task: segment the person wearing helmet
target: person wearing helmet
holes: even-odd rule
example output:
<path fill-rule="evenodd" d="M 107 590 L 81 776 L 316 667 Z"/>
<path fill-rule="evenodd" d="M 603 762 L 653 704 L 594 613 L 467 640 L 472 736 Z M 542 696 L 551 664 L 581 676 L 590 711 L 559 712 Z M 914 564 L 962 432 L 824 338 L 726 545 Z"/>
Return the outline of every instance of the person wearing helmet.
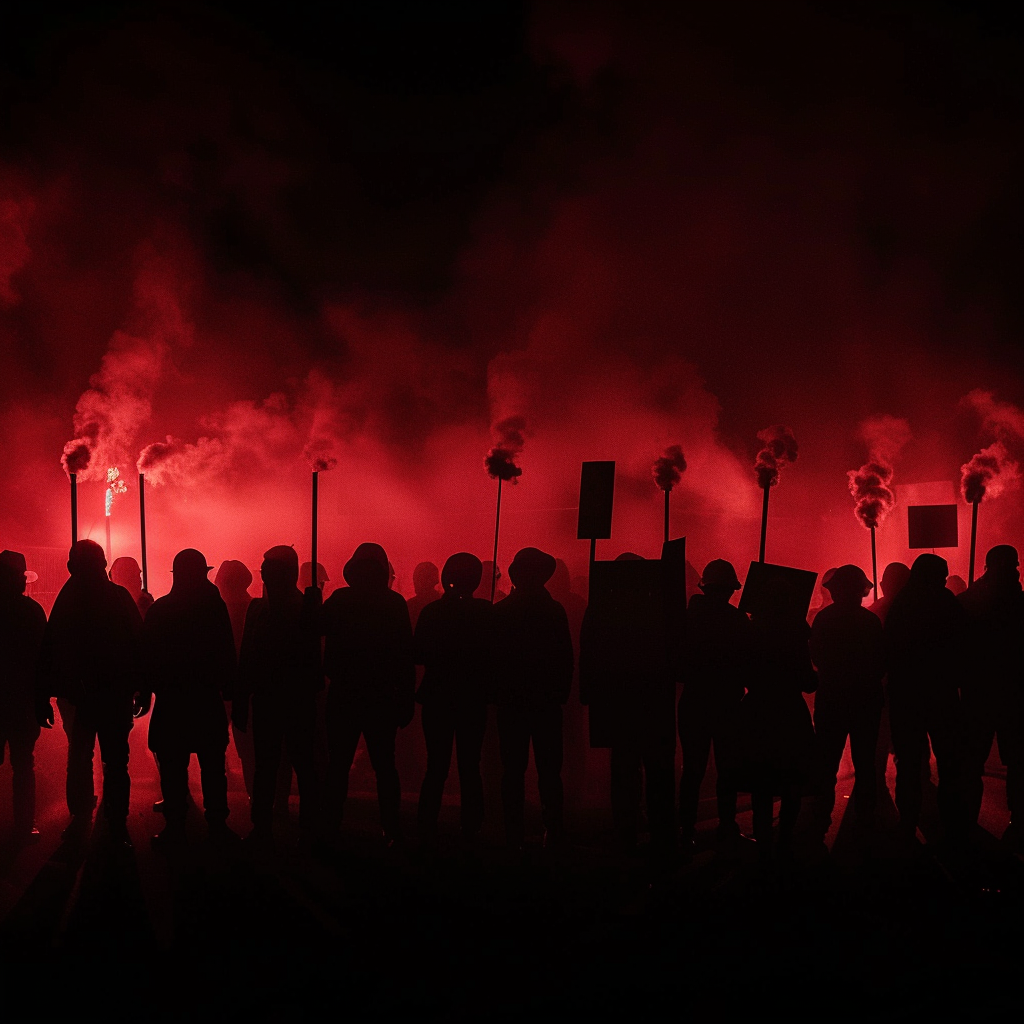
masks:
<path fill-rule="evenodd" d="M 130 791 L 128 738 L 134 717 L 149 711 L 150 697 L 143 684 L 141 650 L 142 618 L 130 592 L 108 579 L 104 550 L 92 540 L 80 540 L 71 547 L 68 562 L 69 578 L 55 600 L 43 638 L 37 683 L 37 718 L 41 727 L 50 728 L 55 720 L 50 697 L 66 698 L 75 708 L 68 748 L 67 800 L 72 819 L 69 838 L 82 837 L 90 824 L 93 809 L 92 756 L 98 739 L 103 765 L 103 805 L 110 840 L 117 845 L 132 845 L 127 828 Z"/>
<path fill-rule="evenodd" d="M 488 600 L 472 597 L 482 577 L 482 564 L 476 556 L 461 551 L 447 559 L 439 579 L 445 591 L 441 598 L 427 603 L 419 613 L 414 635 L 415 661 L 425 669 L 416 699 L 422 706 L 422 719 L 427 755 L 427 766 L 420 793 L 418 809 L 418 830 L 421 840 L 433 842 L 454 744 L 456 748 L 460 789 L 460 815 L 463 840 L 472 842 L 477 837 L 484 818 L 484 797 L 480 763 L 487 718 L 488 684 L 492 661 L 493 606 Z"/>
<path fill-rule="evenodd" d="M 566 613 L 545 587 L 557 568 L 554 557 L 530 546 L 519 551 L 508 568 L 513 589 L 509 596 L 494 606 L 495 650 L 501 660 L 496 689 L 497 719 L 503 773 L 501 786 L 507 846 L 515 851 L 522 848 L 525 837 L 525 775 L 532 743 L 547 845 L 562 840 L 564 795 L 561 774 L 563 755 L 562 706 L 569 698 L 574 666 L 572 642 Z"/>
<path fill-rule="evenodd" d="M 34 712 L 34 681 L 37 661 L 46 625 L 46 617 L 42 607 L 25 593 L 27 581 L 27 567 L 24 554 L 4 549 L 0 554 L 0 764 L 8 748 L 12 772 L 15 840 L 20 843 L 34 842 L 40 837 L 35 820 L 35 790 L 34 747 L 40 731 Z"/>
<path fill-rule="evenodd" d="M 964 725 L 965 783 L 969 823 L 977 824 L 982 801 L 984 768 L 995 738 L 998 742 L 998 754 L 1006 769 L 1006 799 L 1011 820 L 1002 838 L 1016 850 L 1024 849 L 1024 685 L 1021 674 L 1024 663 L 1024 593 L 1021 588 L 1018 550 L 1009 545 L 997 545 L 987 553 L 984 573 L 959 598 L 971 621 L 967 649 L 971 652 L 961 686 Z"/>
<path fill-rule="evenodd" d="M 833 600 L 819 611 L 811 626 L 810 653 L 818 672 L 819 685 L 815 696 L 814 723 L 819 776 L 814 787 L 814 821 L 823 840 L 831 824 L 839 767 L 848 738 L 856 779 L 852 803 L 861 832 L 873 825 L 877 799 L 875 759 L 881 711 L 884 701 L 882 682 L 885 670 L 884 636 L 881 620 L 861 603 L 872 590 L 872 583 L 858 566 L 844 565 L 835 569 L 826 586 Z"/>
<path fill-rule="evenodd" d="M 741 586 L 732 563 L 717 558 L 707 564 L 700 578 L 699 592 L 690 598 L 682 648 L 683 687 L 678 706 L 678 725 L 683 763 L 679 795 L 679 816 L 683 857 L 691 858 L 701 787 L 713 747 L 716 768 L 717 836 L 720 843 L 733 844 L 740 836 L 736 823 L 737 791 L 734 777 L 737 719 L 750 668 L 752 635 L 748 617 L 730 602 Z"/>
<path fill-rule="evenodd" d="M 199 761 L 205 815 L 211 839 L 221 839 L 231 834 L 226 825 L 228 812 L 225 754 L 228 738 L 224 701 L 231 700 L 236 666 L 235 647 L 228 610 L 216 586 L 206 578 L 211 568 L 200 551 L 187 548 L 175 555 L 172 565 L 173 581 L 170 593 L 156 600 L 147 613 L 143 629 L 144 654 L 156 699 L 149 731 L 149 746 L 158 760 L 166 825 L 153 842 L 164 846 L 183 841 L 188 803 L 188 766 L 193 752 Z"/>

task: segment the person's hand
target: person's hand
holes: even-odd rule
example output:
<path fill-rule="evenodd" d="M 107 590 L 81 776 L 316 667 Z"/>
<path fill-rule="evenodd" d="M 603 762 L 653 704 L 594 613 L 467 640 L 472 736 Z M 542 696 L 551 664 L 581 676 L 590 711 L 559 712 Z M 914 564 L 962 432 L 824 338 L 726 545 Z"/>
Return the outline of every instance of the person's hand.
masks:
<path fill-rule="evenodd" d="M 42 728 L 48 729 L 53 727 L 55 719 L 53 706 L 51 700 L 47 700 L 38 704 L 36 710 L 36 717 L 38 725 Z"/>
<path fill-rule="evenodd" d="M 133 700 L 133 718 L 140 718 L 149 712 L 152 702 L 152 694 L 135 693 Z"/>

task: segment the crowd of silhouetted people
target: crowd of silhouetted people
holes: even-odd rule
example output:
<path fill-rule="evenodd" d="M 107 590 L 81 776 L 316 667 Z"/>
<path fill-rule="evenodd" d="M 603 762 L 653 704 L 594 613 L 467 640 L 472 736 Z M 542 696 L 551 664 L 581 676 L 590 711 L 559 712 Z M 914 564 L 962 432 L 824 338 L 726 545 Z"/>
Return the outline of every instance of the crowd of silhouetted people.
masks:
<path fill-rule="evenodd" d="M 847 564 L 824 574 L 825 604 L 813 614 L 782 585 L 749 616 L 733 601 L 742 584 L 728 560 L 709 562 L 690 601 L 674 601 L 650 563 L 628 553 L 581 616 L 551 595 L 556 558 L 531 546 L 518 551 L 507 570 L 511 591 L 488 600 L 493 569 L 466 551 L 416 569 L 416 596 L 407 602 L 393 587 L 394 571 L 381 545 L 360 543 L 343 570 L 345 584 L 323 599 L 323 567 L 301 566 L 293 547 L 271 547 L 261 563 L 262 597 L 249 598 L 253 576 L 241 562 L 225 561 L 211 583 L 204 554 L 188 548 L 174 556 L 172 590 L 155 601 L 143 591 L 134 559 L 116 559 L 108 575 L 104 549 L 85 539 L 71 547 L 66 581 L 48 614 L 26 594 L 26 559 L 15 551 L 0 552 L 0 751 L 10 751 L 17 841 L 37 839 L 33 750 L 40 730 L 55 724 L 54 697 L 67 741 L 67 837 L 86 834 L 96 805 L 92 758 L 98 741 L 103 770 L 102 805 L 110 841 L 129 844 L 129 735 L 134 719 L 151 712 L 148 741 L 159 771 L 165 825 L 153 842 L 165 850 L 186 842 L 190 759 L 197 756 L 210 839 L 230 843 L 226 751 L 232 737 L 242 765 L 252 819 L 244 838 L 256 848 L 273 843 L 275 816 L 297 778 L 301 842 L 334 843 L 343 827 L 350 775 L 361 738 L 376 780 L 380 826 L 387 844 L 404 842 L 397 732 L 410 726 L 418 702 L 425 755 L 413 841 L 433 846 L 454 753 L 457 765 L 462 842 L 475 844 L 487 812 L 481 763 L 490 722 L 496 726 L 505 842 L 516 852 L 526 843 L 526 779 L 532 747 L 546 848 L 565 844 L 565 704 L 588 707 L 589 744 L 610 749 L 609 816 L 623 854 L 637 850 L 645 814 L 651 855 L 671 862 L 692 858 L 703 781 L 714 751 L 717 845 L 724 853 L 752 840 L 763 863 L 789 854 L 800 809 L 822 843 L 832 823 L 840 764 L 848 740 L 856 779 L 850 804 L 856 836 L 866 840 L 879 828 L 878 803 L 890 751 L 895 759 L 896 840 L 914 846 L 931 752 L 937 764 L 937 807 L 946 841 L 969 845 L 981 810 L 985 768 L 995 740 L 1006 771 L 1007 845 L 1020 852 L 1024 823 L 1024 605 L 1017 550 L 1005 544 L 989 550 L 983 575 L 956 595 L 948 585 L 946 561 L 932 553 L 885 568 L 880 599 L 865 607 L 872 585 L 861 568 Z M 736 820 L 739 793 L 750 794 L 753 836 L 743 836 Z M 677 735 L 682 755 L 682 778 L 674 777 Z"/>

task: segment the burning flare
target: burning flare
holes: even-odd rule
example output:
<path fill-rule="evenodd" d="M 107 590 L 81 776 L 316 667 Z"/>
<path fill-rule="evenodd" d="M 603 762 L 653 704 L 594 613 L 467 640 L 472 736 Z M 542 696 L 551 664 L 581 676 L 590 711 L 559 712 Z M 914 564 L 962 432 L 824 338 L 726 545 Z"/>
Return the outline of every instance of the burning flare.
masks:
<path fill-rule="evenodd" d="M 303 454 L 309 463 L 313 472 L 322 472 L 331 470 L 337 466 L 338 460 L 331 452 L 331 442 L 320 439 L 312 440 L 305 446 Z"/>
<path fill-rule="evenodd" d="M 798 449 L 796 440 L 790 428 L 779 425 L 775 425 L 758 432 L 757 437 L 764 442 L 764 447 L 758 452 L 755 462 L 755 470 L 760 488 L 765 489 L 777 485 L 781 468 L 797 459 Z"/>
<path fill-rule="evenodd" d="M 848 471 L 849 488 L 855 500 L 855 513 L 865 528 L 872 529 L 878 527 L 895 506 L 895 496 L 890 486 L 893 475 L 893 468 L 880 460 L 871 460 L 855 471 Z"/>
<path fill-rule="evenodd" d="M 652 467 L 653 477 L 658 487 L 664 491 L 669 491 L 680 482 L 682 473 L 686 470 L 687 464 L 681 446 L 673 445 L 666 448 L 664 454 L 655 461 Z"/>
<path fill-rule="evenodd" d="M 65 443 L 61 460 L 62 466 L 68 475 L 81 473 L 87 469 L 92 455 L 92 449 L 90 441 L 85 438 L 79 438 Z"/>
<path fill-rule="evenodd" d="M 107 486 L 105 497 L 105 516 L 110 516 L 114 498 L 115 495 L 126 493 L 127 489 L 125 481 L 120 478 L 120 470 L 116 467 L 109 467 L 106 474 Z"/>
<path fill-rule="evenodd" d="M 1001 442 L 997 441 L 973 456 L 969 462 L 961 466 L 962 479 L 961 484 L 962 493 L 966 501 L 971 504 L 981 502 L 986 496 L 995 497 L 1002 491 L 1005 485 L 1016 478 L 1018 469 L 1017 464 L 1010 459 L 1007 449 Z"/>
<path fill-rule="evenodd" d="M 498 436 L 498 443 L 489 450 L 484 460 L 485 467 L 489 475 L 502 481 L 510 481 L 515 485 L 523 470 L 515 464 L 515 457 L 521 453 L 524 446 L 525 419 L 521 416 L 513 416 L 499 422 L 494 429 Z"/>

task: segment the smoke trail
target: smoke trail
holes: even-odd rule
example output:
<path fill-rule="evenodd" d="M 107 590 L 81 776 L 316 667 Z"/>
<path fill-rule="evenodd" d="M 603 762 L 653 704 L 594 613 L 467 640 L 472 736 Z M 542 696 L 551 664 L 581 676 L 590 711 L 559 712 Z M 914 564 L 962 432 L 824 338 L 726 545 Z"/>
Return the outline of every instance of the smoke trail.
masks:
<path fill-rule="evenodd" d="M 65 445 L 61 460 L 62 465 L 68 474 L 81 474 L 87 469 L 92 455 L 91 443 L 86 439 L 81 438 L 69 442 Z"/>
<path fill-rule="evenodd" d="M 664 491 L 669 491 L 680 482 L 682 473 L 686 470 L 687 464 L 681 446 L 673 445 L 666 448 L 664 454 L 655 461 L 652 468 L 653 477 L 658 487 Z"/>
<path fill-rule="evenodd" d="M 864 526 L 869 529 L 877 527 L 892 510 L 895 505 L 895 496 L 890 486 L 894 468 L 880 461 L 869 461 L 858 470 L 848 472 L 849 488 L 855 500 L 855 514 Z"/>
<path fill-rule="evenodd" d="M 524 446 L 525 419 L 521 416 L 511 416 L 496 424 L 494 429 L 498 436 L 498 443 L 490 449 L 484 460 L 486 471 L 494 478 L 515 484 L 522 473 L 522 469 L 514 463 L 515 457 L 521 453 Z"/>
<path fill-rule="evenodd" d="M 870 462 L 891 466 L 899 454 L 913 436 L 907 420 L 889 415 L 883 415 L 865 420 L 860 424 L 859 431 L 860 435 L 867 444 Z"/>
<path fill-rule="evenodd" d="M 789 428 L 779 425 L 775 425 L 758 432 L 757 437 L 764 442 L 764 447 L 758 452 L 755 462 L 755 469 L 759 487 L 766 489 L 777 484 L 781 468 L 797 458 L 798 450 L 796 439 Z"/>
<path fill-rule="evenodd" d="M 318 472 L 331 470 L 337 465 L 338 459 L 332 453 L 333 442 L 329 439 L 319 438 L 313 439 L 305 446 L 303 454 L 309 463 L 313 471 Z"/>
<path fill-rule="evenodd" d="M 148 482 L 154 485 L 172 484 L 181 485 L 195 485 L 203 479 L 223 471 L 228 460 L 222 443 L 218 438 L 201 437 L 194 445 L 168 435 L 164 442 L 156 442 L 145 447 L 140 454 L 137 463 L 138 472 L 145 474 Z"/>
<path fill-rule="evenodd" d="M 1005 447 L 1001 442 L 997 441 L 973 456 L 969 462 L 961 466 L 961 488 L 963 496 L 968 503 L 981 502 L 985 497 L 997 497 L 1006 486 L 1018 477 L 1018 465 L 1011 460 Z"/>

